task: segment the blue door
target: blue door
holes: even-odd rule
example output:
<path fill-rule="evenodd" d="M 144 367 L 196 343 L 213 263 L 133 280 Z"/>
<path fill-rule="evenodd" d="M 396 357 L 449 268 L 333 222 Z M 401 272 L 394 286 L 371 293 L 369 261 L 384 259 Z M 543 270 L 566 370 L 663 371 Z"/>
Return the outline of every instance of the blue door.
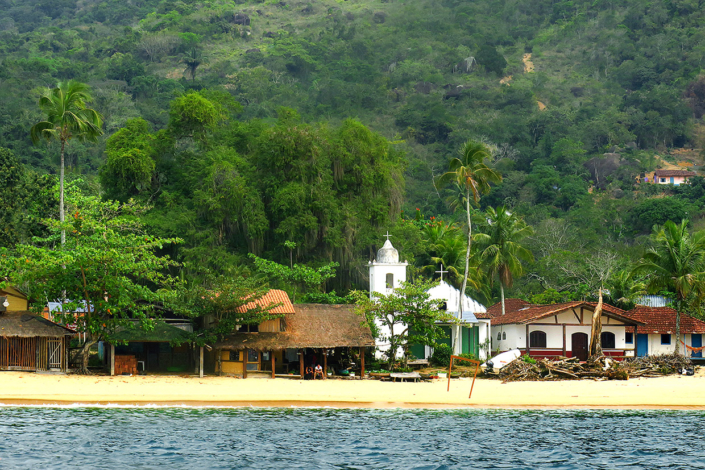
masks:
<path fill-rule="evenodd" d="M 638 357 L 648 356 L 648 334 L 637 334 L 636 353 Z"/>
<path fill-rule="evenodd" d="M 670 177 L 670 184 L 674 184 L 674 177 Z"/>
<path fill-rule="evenodd" d="M 702 347 L 702 334 L 691 334 L 691 337 L 692 347 Z M 691 356 L 692 357 L 702 357 L 702 351 L 697 351 L 699 352 L 693 352 Z"/>

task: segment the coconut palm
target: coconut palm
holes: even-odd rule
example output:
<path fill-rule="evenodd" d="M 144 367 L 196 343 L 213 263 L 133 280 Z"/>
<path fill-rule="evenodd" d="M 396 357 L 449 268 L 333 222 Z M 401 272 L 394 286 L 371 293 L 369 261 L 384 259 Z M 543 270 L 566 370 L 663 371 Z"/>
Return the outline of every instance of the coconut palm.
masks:
<path fill-rule="evenodd" d="M 39 100 L 39 106 L 46 116 L 46 120 L 36 123 L 31 129 L 31 139 L 35 145 L 42 139 L 49 141 L 56 140 L 60 142 L 60 219 L 63 223 L 65 219 L 64 208 L 64 166 L 65 147 L 70 140 L 95 142 L 102 133 L 102 116 L 94 110 L 85 105 L 92 100 L 88 85 L 72 80 L 67 82 L 59 82 L 55 88 L 48 88 L 43 91 Z M 61 237 L 62 247 L 65 242 L 65 232 L 62 228 Z"/>
<path fill-rule="evenodd" d="M 647 293 L 646 290 L 646 286 L 644 282 L 634 277 L 632 272 L 628 270 L 621 270 L 608 279 L 606 284 L 610 297 L 615 301 L 619 303 L 629 303 L 633 302 L 639 297 Z"/>
<path fill-rule="evenodd" d="M 496 209 L 488 208 L 486 212 L 486 221 L 483 225 L 483 231 L 475 234 L 474 238 L 481 266 L 486 270 L 491 281 L 497 278 L 500 286 L 502 315 L 505 315 L 505 302 L 504 289 L 512 287 L 514 278 L 523 274 L 522 261 L 533 262 L 533 255 L 529 250 L 520 244 L 521 240 L 533 234 L 533 230 L 520 218 L 510 212 L 506 207 L 502 206 Z"/>
<path fill-rule="evenodd" d="M 678 225 L 671 221 L 667 221 L 662 227 L 656 227 L 651 235 L 654 246 L 648 250 L 632 272 L 636 274 L 646 275 L 646 289 L 652 293 L 667 290 L 676 293 L 676 352 L 680 351 L 679 345 L 680 339 L 680 314 L 686 303 L 686 299 L 690 297 L 701 299 L 705 296 L 705 230 L 691 235 L 687 231 L 688 220 L 683 220 Z"/>
<path fill-rule="evenodd" d="M 195 81 L 196 72 L 199 66 L 203 64 L 207 64 L 206 60 L 199 49 L 194 48 L 189 51 L 189 53 L 183 56 L 180 61 L 181 62 L 186 65 L 186 70 L 191 75 L 192 81 Z"/>
<path fill-rule="evenodd" d="M 488 150 L 482 143 L 468 141 L 461 147 L 459 157 L 453 158 L 449 164 L 449 170 L 438 179 L 438 186 L 440 187 L 455 183 L 464 190 L 464 203 L 467 219 L 467 245 L 465 259 L 465 268 L 461 293 L 465 293 L 468 281 L 472 239 L 471 202 L 478 203 L 482 195 L 490 192 L 490 183 L 497 183 L 501 181 L 501 175 L 484 162 L 491 157 Z M 462 296 L 460 296 L 459 307 L 459 315 L 462 315 Z"/>

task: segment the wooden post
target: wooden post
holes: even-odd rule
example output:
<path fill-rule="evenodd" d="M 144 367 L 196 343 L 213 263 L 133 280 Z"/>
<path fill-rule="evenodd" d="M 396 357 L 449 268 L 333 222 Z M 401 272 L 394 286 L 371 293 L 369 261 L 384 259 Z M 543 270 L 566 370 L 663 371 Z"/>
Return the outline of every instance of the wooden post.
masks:
<path fill-rule="evenodd" d="M 301 379 L 304 379 L 304 351 L 306 350 L 301 349 L 299 350 L 300 362 L 300 373 Z"/>
<path fill-rule="evenodd" d="M 327 349 L 323 349 L 324 362 L 323 373 L 323 379 L 326 380 L 327 378 Z"/>
<path fill-rule="evenodd" d="M 202 378 L 204 377 L 204 348 L 202 345 L 200 348 L 200 358 L 199 373 L 199 377 Z"/>
<path fill-rule="evenodd" d="M 530 351 L 529 332 L 529 324 L 526 324 L 526 353 L 529 357 L 530 355 Z"/>
<path fill-rule="evenodd" d="M 563 324 L 563 356 L 566 357 L 566 324 Z"/>
<path fill-rule="evenodd" d="M 362 380 L 364 378 L 365 372 L 365 365 L 364 348 L 361 347 L 360 349 L 361 365 L 361 375 L 360 379 Z"/>
<path fill-rule="evenodd" d="M 272 369 L 271 378 L 274 379 L 275 377 L 275 363 L 274 350 L 270 351 L 271 365 Z"/>
<path fill-rule="evenodd" d="M 115 375 L 115 347 L 112 343 L 110 346 L 110 375 L 113 376 Z"/>
<path fill-rule="evenodd" d="M 247 379 L 247 367 L 248 363 L 249 351 L 248 349 L 245 349 L 243 353 L 243 378 Z"/>

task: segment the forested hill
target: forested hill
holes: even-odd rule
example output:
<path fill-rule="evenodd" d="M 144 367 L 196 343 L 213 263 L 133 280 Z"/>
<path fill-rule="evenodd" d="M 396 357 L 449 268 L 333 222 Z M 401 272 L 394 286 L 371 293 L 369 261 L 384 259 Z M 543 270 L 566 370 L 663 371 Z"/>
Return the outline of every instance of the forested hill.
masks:
<path fill-rule="evenodd" d="M 445 0 L 183 1 L 161 0 L 0 0 L 0 147 L 9 148 L 30 171 L 57 173 L 57 146 L 32 146 L 28 129 L 42 118 L 37 105 L 38 89 L 71 78 L 90 84 L 95 99 L 91 106 L 103 114 L 105 135 L 98 144 L 70 143 L 67 158 L 71 178 L 83 174 L 85 187 L 119 198 L 140 197 L 154 205 L 149 224 L 162 234 L 184 236 L 188 242 L 178 256 L 205 265 L 237 264 L 249 250 L 283 262 L 295 256 L 301 262 L 337 261 L 343 265 L 339 289 L 364 283 L 364 264 L 386 229 L 395 230 L 401 212 L 451 219 L 452 190 L 437 191 L 432 182 L 467 139 L 481 140 L 493 151 L 494 165 L 505 178 L 482 202 L 483 207 L 506 204 L 547 237 L 534 237 L 532 247 L 537 258 L 530 277 L 516 287 L 522 293 L 575 287 L 576 277 L 553 269 L 547 254 L 574 253 L 576 263 L 596 246 L 619 254 L 619 259 L 635 256 L 634 242 L 655 224 L 685 216 L 699 227 L 702 190 L 657 188 L 636 182 L 657 168 L 701 167 L 702 161 L 705 78 L 700 74 L 705 56 L 705 2 L 701 0 Z M 199 139 L 187 128 L 179 137 L 174 106 L 217 108 L 218 122 Z M 144 156 L 133 173 L 108 164 L 112 138 L 114 155 Z M 423 245 L 404 235 L 397 242 L 412 261 L 422 258 Z M 285 241 L 298 244 L 295 250 L 284 248 Z"/>

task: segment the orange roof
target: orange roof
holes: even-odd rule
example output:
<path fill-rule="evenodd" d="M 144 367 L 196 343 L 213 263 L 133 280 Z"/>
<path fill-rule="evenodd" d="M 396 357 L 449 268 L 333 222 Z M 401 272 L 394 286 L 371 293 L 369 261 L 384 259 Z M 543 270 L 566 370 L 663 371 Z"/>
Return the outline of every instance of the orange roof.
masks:
<path fill-rule="evenodd" d="M 646 325 L 638 327 L 638 333 L 649 334 L 673 334 L 676 330 L 676 310 L 669 307 L 651 307 L 639 306 L 627 312 L 629 315 L 645 324 Z M 705 333 L 705 322 L 699 320 L 684 313 L 681 313 L 681 333 L 684 334 L 697 333 L 695 334 Z M 633 328 L 629 328 L 627 331 L 633 332 Z"/>
<path fill-rule="evenodd" d="M 293 314 L 295 311 L 292 303 L 285 291 L 276 289 L 272 289 L 260 298 L 252 302 L 246 304 L 237 309 L 237 312 L 242 313 L 257 306 L 264 308 L 268 307 L 272 305 L 278 305 L 269 311 L 271 314 Z"/>
<path fill-rule="evenodd" d="M 679 177 L 684 176 L 682 177 L 698 176 L 693 172 L 685 170 L 677 170 L 659 169 L 654 172 L 656 177 Z"/>
<path fill-rule="evenodd" d="M 526 306 L 532 305 L 529 302 L 521 299 L 513 298 L 506 298 L 505 301 L 505 312 L 511 312 L 516 311 Z M 487 309 L 486 313 L 475 313 L 476 318 L 481 319 L 491 319 L 502 315 L 501 306 L 501 302 L 500 302 L 493 305 Z"/>
<path fill-rule="evenodd" d="M 505 299 L 505 315 L 501 315 L 501 303 L 498 311 L 497 304 L 487 309 L 495 314 L 492 318 L 492 325 L 517 324 L 527 324 L 556 314 L 569 309 L 579 307 L 596 308 L 597 302 L 576 301 L 546 305 L 533 305 L 526 302 L 517 302 L 518 299 L 510 299 L 513 301 L 508 305 Z M 629 313 L 608 304 L 603 304 L 603 314 L 629 324 L 641 324 L 641 322 L 632 317 Z M 495 313 L 499 311 L 499 316 Z"/>

